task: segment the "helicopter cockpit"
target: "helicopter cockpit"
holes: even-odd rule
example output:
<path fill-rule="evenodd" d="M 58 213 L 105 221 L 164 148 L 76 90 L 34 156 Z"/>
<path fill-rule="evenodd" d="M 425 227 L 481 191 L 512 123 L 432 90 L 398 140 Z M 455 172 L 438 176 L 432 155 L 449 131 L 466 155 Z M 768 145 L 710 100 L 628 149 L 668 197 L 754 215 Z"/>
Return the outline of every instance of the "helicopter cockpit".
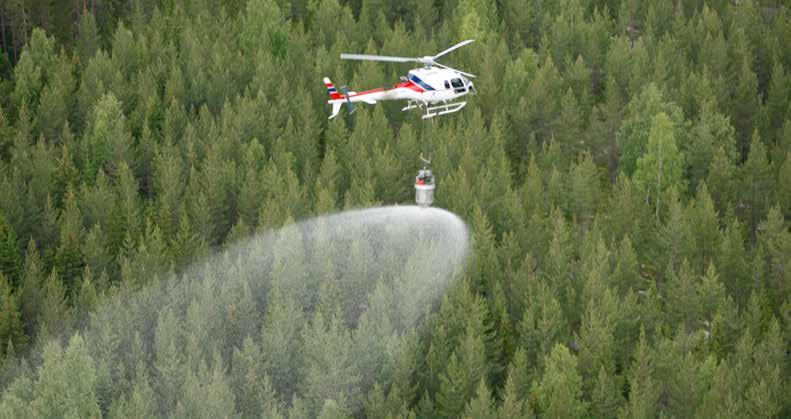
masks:
<path fill-rule="evenodd" d="M 462 78 L 454 78 L 449 80 L 445 80 L 444 83 L 445 89 L 453 89 L 454 93 L 461 94 L 468 92 L 475 94 L 474 86 L 472 82 L 466 79 Z"/>

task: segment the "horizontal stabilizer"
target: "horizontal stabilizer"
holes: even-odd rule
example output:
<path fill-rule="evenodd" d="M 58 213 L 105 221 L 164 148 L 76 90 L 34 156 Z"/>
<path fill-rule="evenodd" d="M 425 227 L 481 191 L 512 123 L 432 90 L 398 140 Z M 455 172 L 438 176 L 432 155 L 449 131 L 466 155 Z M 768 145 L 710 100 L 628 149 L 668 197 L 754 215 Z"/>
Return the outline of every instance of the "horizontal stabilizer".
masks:
<path fill-rule="evenodd" d="M 332 109 L 332 113 L 329 119 L 332 119 L 338 115 L 340 110 L 343 103 L 344 102 L 339 101 L 337 102 L 332 103 L 333 108 Z"/>

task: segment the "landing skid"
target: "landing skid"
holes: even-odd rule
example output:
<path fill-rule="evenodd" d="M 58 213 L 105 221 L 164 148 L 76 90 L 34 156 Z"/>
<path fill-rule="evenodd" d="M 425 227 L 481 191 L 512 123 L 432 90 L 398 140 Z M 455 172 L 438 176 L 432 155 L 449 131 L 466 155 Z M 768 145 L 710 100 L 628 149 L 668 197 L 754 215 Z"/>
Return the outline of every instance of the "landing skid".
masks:
<path fill-rule="evenodd" d="M 422 119 L 427 119 L 432 118 L 435 116 L 457 112 L 463 108 L 466 104 L 466 102 L 445 103 L 438 105 L 429 106 L 425 103 L 414 101 L 409 101 L 406 107 L 402 108 L 402 111 L 405 111 L 417 108 L 426 108 L 426 114 L 422 116 Z"/>

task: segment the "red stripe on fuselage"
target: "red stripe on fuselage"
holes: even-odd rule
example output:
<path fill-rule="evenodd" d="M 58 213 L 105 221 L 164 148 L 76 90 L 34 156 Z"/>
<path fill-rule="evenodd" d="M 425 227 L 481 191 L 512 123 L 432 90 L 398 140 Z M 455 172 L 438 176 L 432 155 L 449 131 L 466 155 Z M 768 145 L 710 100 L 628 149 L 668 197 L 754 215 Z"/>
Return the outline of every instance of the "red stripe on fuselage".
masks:
<path fill-rule="evenodd" d="M 368 94 L 385 91 L 385 89 L 383 88 L 376 88 L 378 89 L 374 89 L 361 92 L 357 93 L 353 95 L 350 95 L 350 97 L 354 97 Z"/>
<path fill-rule="evenodd" d="M 412 90 L 418 92 L 422 92 L 426 91 L 422 87 L 415 83 L 411 81 L 407 81 L 407 82 L 400 83 L 394 86 L 397 88 L 404 88 Z"/>

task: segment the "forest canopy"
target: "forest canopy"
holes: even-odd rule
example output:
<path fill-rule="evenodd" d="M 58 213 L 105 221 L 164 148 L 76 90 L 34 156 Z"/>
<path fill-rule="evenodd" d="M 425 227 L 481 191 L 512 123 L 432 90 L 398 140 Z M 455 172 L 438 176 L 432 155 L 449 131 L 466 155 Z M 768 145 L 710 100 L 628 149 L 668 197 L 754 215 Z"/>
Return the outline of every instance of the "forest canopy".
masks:
<path fill-rule="evenodd" d="M 76 416 L 457 417 L 789 417 L 791 413 L 791 13 L 783 1 L 547 0 L 387 0 L 87 0 L 54 2 L 15 0 L 0 3 L 0 417 Z M 389 348 L 344 313 L 337 287 L 319 288 L 316 307 L 302 308 L 277 292 L 255 299 L 241 287 L 223 295 L 208 286 L 194 290 L 194 299 L 166 310 L 148 290 L 167 287 L 171 278 L 189 278 L 190 268 L 252 237 L 316 216 L 351 209 L 413 202 L 412 183 L 429 140 L 437 185 L 436 206 L 455 213 L 471 227 L 470 258 L 437 307 L 419 323 L 398 329 Z M 393 86 L 410 68 L 404 64 L 340 61 L 340 52 L 409 56 L 434 54 L 466 38 L 477 41 L 446 56 L 447 64 L 474 74 L 477 92 L 461 112 L 426 122 L 397 103 L 380 103 L 330 121 L 323 76 L 356 90 Z M 388 356 L 376 375 L 359 375 L 360 354 Z M 337 267 L 305 264 L 289 272 L 316 279 Z M 229 322 L 222 344 L 205 339 L 223 317 Z M 146 309 L 110 314 L 130 294 Z M 153 325 L 136 338 L 123 315 Z M 338 357 L 322 358 L 316 347 L 337 348 Z M 283 368 L 304 359 L 299 373 Z M 241 272 L 227 259 L 227 272 Z"/>

